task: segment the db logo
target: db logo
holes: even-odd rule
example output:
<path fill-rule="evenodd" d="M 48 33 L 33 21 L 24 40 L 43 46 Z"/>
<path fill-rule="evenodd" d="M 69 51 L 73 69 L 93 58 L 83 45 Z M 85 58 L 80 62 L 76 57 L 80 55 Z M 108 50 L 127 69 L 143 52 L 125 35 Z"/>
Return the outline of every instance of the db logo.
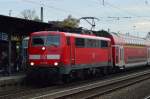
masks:
<path fill-rule="evenodd" d="M 41 59 L 46 59 L 47 58 L 46 55 L 41 55 Z"/>

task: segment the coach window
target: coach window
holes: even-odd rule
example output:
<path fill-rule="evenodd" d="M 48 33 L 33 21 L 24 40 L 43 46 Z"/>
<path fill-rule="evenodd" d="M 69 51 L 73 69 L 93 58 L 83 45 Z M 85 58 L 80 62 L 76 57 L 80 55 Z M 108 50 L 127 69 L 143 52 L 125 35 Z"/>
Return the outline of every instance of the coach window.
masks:
<path fill-rule="evenodd" d="M 86 39 L 86 46 L 87 48 L 91 48 L 93 45 L 92 44 L 92 40 L 90 39 Z"/>
<path fill-rule="evenodd" d="M 108 47 L 108 42 L 103 40 L 101 42 L 101 47 L 104 48 Z"/>
<path fill-rule="evenodd" d="M 76 38 L 75 41 L 75 45 L 78 47 L 85 47 L 85 39 L 83 38 Z"/>
<path fill-rule="evenodd" d="M 96 48 L 100 48 L 99 47 L 100 44 L 98 43 L 100 43 L 99 40 L 96 40 Z"/>
<path fill-rule="evenodd" d="M 99 40 L 98 43 L 98 47 L 101 48 L 101 40 Z"/>
<path fill-rule="evenodd" d="M 96 43 L 97 41 L 96 40 L 92 40 L 92 44 L 93 46 L 91 47 L 96 48 Z"/>

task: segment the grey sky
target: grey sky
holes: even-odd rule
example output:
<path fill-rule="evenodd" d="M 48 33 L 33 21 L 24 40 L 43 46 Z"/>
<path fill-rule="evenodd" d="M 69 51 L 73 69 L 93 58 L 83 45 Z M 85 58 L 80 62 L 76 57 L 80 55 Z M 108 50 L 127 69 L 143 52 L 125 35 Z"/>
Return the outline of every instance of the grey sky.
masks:
<path fill-rule="evenodd" d="M 103 29 L 107 30 L 109 28 L 111 31 L 125 33 L 129 32 L 130 34 L 137 35 L 144 35 L 144 33 L 146 33 L 150 31 L 150 0 L 105 0 L 105 5 L 103 5 L 102 0 L 1 0 L 0 3 L 0 14 L 4 15 L 8 15 L 9 14 L 9 10 L 13 10 L 12 11 L 11 15 L 15 17 L 21 17 L 20 12 L 24 10 L 25 9 L 32 9 L 36 10 L 37 15 L 40 15 L 40 7 L 43 6 L 44 8 L 44 20 L 46 23 L 49 19 L 51 21 L 62 20 L 68 16 L 70 13 L 74 18 L 79 18 L 85 16 L 92 16 L 96 17 L 100 19 L 100 21 L 96 22 L 97 24 L 96 30 Z M 81 25 L 82 26 L 89 28 L 89 25 L 83 21 L 82 20 Z"/>

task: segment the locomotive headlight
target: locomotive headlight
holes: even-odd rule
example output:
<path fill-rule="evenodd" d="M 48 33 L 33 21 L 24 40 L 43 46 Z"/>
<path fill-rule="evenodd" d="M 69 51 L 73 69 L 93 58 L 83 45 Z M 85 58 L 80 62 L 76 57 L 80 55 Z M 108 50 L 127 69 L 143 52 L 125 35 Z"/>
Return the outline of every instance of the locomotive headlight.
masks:
<path fill-rule="evenodd" d="M 34 62 L 31 62 L 30 65 L 33 66 L 34 64 Z"/>
<path fill-rule="evenodd" d="M 58 66 L 58 62 L 54 62 L 54 65 L 57 66 Z"/>
<path fill-rule="evenodd" d="M 43 52 L 46 48 L 44 47 L 42 47 Z"/>

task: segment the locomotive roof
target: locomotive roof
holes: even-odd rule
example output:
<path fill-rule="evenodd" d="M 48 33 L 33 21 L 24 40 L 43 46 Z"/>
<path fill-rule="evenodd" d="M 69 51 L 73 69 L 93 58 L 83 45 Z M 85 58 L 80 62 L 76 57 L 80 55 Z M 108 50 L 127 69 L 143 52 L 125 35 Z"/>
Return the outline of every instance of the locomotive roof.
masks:
<path fill-rule="evenodd" d="M 40 35 L 38 34 L 42 35 L 40 34 L 45 35 L 46 33 L 46 35 L 50 33 L 63 34 L 67 36 L 72 36 L 80 38 L 85 38 L 92 39 L 103 40 L 110 41 L 110 38 L 102 37 L 97 36 L 93 35 L 80 34 L 74 33 L 65 32 L 55 31 L 38 31 L 40 32 L 35 32 L 30 35 Z"/>
<path fill-rule="evenodd" d="M 96 36 L 92 35 L 79 34 L 73 33 L 68 33 L 62 32 L 67 36 L 72 36 L 80 38 L 85 38 L 92 39 L 103 40 L 110 41 L 110 39 L 109 38 L 101 37 Z"/>

